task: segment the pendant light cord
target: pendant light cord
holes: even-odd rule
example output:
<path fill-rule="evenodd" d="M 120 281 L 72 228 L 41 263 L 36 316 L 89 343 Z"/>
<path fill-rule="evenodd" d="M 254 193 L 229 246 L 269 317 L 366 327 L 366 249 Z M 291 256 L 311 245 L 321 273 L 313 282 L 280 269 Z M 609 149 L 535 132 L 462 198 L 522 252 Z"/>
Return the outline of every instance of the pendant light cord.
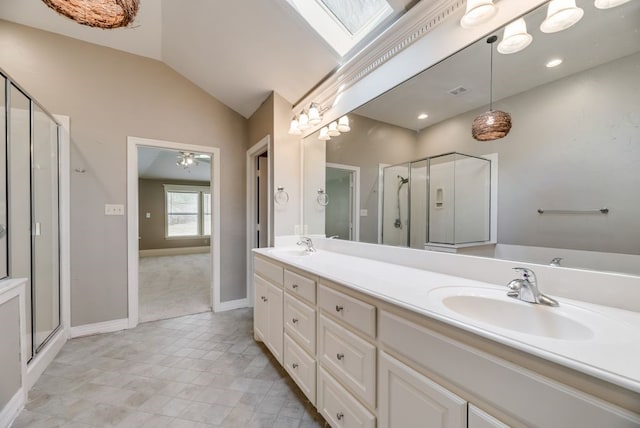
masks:
<path fill-rule="evenodd" d="M 491 50 L 490 57 L 490 102 L 489 111 L 493 111 L 492 109 L 492 105 L 493 85 L 493 46 L 492 42 L 489 42 L 490 46 L 490 52 Z"/>

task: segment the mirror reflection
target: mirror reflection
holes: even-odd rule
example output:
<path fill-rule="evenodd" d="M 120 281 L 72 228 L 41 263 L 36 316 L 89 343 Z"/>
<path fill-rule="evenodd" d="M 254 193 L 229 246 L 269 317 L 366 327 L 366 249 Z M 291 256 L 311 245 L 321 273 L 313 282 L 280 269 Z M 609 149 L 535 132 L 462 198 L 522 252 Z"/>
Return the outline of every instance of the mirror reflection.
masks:
<path fill-rule="evenodd" d="M 523 17 L 532 41 L 519 51 L 504 41 L 513 30 L 496 30 L 497 43 L 488 44 L 485 38 L 348 114 L 351 131 L 319 141 L 319 132 L 304 138 L 304 223 L 309 234 L 336 235 L 340 238 L 547 264 L 559 257 L 561 266 L 640 274 L 640 201 L 637 190 L 640 186 L 640 102 L 640 2 L 629 2 L 610 9 L 597 9 L 592 0 L 576 2 L 585 12 L 581 20 L 565 30 L 549 33 L 539 30 L 546 16 L 546 5 Z M 479 192 L 460 192 L 452 204 L 446 196 L 456 194 L 436 184 L 436 177 L 420 159 L 439 157 L 454 152 L 489 161 L 492 181 L 489 202 L 470 199 Z M 489 216 L 488 238 L 475 241 L 452 239 L 456 217 L 434 223 L 434 213 L 444 213 L 440 207 L 467 203 L 454 211 L 460 214 L 475 209 Z M 510 113 L 513 127 L 505 138 L 481 142 L 472 137 L 471 126 L 475 118 L 488 110 L 491 95 L 494 109 Z M 329 203 L 323 207 L 317 200 L 319 190 L 325 191 Z M 493 49 L 493 91 L 490 95 L 490 56 Z"/>

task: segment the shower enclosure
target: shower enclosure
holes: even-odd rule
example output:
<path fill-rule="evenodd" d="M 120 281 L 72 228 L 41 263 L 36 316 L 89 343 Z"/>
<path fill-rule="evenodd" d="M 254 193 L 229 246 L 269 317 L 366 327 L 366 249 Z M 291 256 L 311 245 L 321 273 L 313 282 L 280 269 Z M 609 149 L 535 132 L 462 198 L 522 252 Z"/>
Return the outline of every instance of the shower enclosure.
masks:
<path fill-rule="evenodd" d="M 60 327 L 59 192 L 59 126 L 55 119 L 47 112 L 23 89 L 0 70 L 1 98 L 3 111 L 1 122 L 4 147 L 0 164 L 4 173 L 0 174 L 0 277 L 27 278 L 26 309 L 27 332 L 29 343 L 27 360 L 32 359 Z"/>
<path fill-rule="evenodd" d="M 491 161 L 487 159 L 453 152 L 383 168 L 382 223 L 382 244 L 424 249 L 426 245 L 458 245 L 490 241 L 490 231 Z"/>

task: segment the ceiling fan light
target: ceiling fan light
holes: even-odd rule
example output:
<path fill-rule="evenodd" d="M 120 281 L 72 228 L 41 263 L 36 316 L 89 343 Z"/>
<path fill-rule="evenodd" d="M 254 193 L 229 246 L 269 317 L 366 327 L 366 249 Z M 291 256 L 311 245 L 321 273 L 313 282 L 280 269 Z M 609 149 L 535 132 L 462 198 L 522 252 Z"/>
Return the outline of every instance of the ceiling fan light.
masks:
<path fill-rule="evenodd" d="M 308 114 L 309 123 L 311 126 L 315 126 L 320 124 L 322 120 L 318 106 L 314 103 L 313 102 L 310 106 Z"/>
<path fill-rule="evenodd" d="M 471 28 L 487 21 L 497 13 L 497 9 L 492 0 L 468 0 L 467 3 L 466 11 L 460 22 L 461 28 Z"/>
<path fill-rule="evenodd" d="M 584 10 L 576 6 L 575 0 L 552 0 L 549 4 L 547 10 L 547 16 L 540 26 L 540 30 L 545 33 L 552 33 L 562 31 L 569 28 L 577 23 L 583 16 Z"/>
<path fill-rule="evenodd" d="M 521 51 L 531 44 L 533 39 L 532 35 L 528 33 L 526 23 L 524 19 L 520 18 L 505 27 L 502 41 L 498 44 L 497 51 L 502 54 L 512 54 Z"/>
<path fill-rule="evenodd" d="M 351 130 L 348 116 L 344 116 L 340 117 L 338 121 L 337 128 L 340 132 L 348 132 Z"/>
<path fill-rule="evenodd" d="M 299 124 L 297 119 L 293 118 L 295 119 L 292 119 L 288 133 L 291 135 L 301 135 L 302 133 L 301 129 L 299 128 Z"/>
<path fill-rule="evenodd" d="M 595 0 L 594 4 L 596 8 L 601 9 L 607 9 L 616 7 L 621 5 L 630 1 L 631 0 Z"/>
<path fill-rule="evenodd" d="M 490 141 L 500 139 L 506 136 L 509 132 L 512 126 L 510 113 L 497 110 L 495 111 L 488 111 L 483 113 L 475 118 L 472 124 L 472 134 L 473 138 L 479 141 Z"/>
<path fill-rule="evenodd" d="M 324 126 L 326 127 L 321 128 L 320 133 L 318 137 L 319 140 L 326 141 L 331 139 L 330 134 L 329 136 L 329 131 L 328 127 Z"/>
<path fill-rule="evenodd" d="M 298 120 L 298 127 L 300 131 L 304 131 L 310 127 L 309 118 L 306 113 L 302 112 L 299 117 Z"/>
<path fill-rule="evenodd" d="M 332 122 L 331 122 L 328 127 L 328 135 L 331 137 L 336 137 L 340 135 L 340 130 L 339 132 L 337 124 L 338 125 L 336 121 Z"/>

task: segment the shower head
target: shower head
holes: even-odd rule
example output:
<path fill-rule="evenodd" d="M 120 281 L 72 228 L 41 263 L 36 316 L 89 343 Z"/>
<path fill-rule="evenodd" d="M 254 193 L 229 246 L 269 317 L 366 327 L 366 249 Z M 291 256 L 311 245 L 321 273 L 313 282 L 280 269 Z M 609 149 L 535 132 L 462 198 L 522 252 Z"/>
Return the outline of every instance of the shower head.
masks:
<path fill-rule="evenodd" d="M 408 183 L 409 179 L 410 178 L 405 178 L 399 175 L 397 176 L 401 183 L 401 184 L 405 184 Z"/>

